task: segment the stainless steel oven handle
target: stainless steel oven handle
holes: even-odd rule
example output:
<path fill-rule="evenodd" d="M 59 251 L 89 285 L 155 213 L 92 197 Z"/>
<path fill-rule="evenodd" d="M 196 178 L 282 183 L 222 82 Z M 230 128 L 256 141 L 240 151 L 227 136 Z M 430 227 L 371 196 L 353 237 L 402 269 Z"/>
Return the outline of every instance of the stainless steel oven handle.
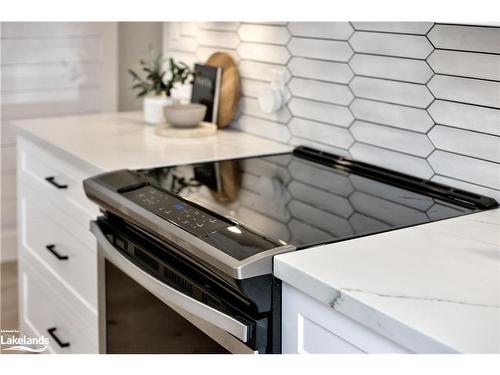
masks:
<path fill-rule="evenodd" d="M 247 342 L 249 338 L 249 326 L 237 320 L 180 292 L 158 280 L 144 271 L 129 260 L 115 248 L 107 239 L 95 222 L 91 222 L 91 230 L 97 239 L 98 247 L 98 251 L 109 261 L 161 300 L 167 304 L 172 304 L 214 325 L 236 337 L 243 342 Z"/>

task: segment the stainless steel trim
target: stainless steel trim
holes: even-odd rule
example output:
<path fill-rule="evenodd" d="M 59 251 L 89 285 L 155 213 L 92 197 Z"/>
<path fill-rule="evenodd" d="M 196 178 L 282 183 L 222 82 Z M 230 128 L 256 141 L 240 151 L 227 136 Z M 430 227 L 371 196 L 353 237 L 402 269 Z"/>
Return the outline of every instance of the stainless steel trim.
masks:
<path fill-rule="evenodd" d="M 174 243 L 183 250 L 188 252 L 193 256 L 215 267 L 224 273 L 235 279 L 244 279 L 271 273 L 273 264 L 272 258 L 276 255 L 296 250 L 296 246 L 290 245 L 281 246 L 260 253 L 240 261 L 234 258 L 175 225 L 134 203 L 117 193 L 113 192 L 94 180 L 86 180 L 86 194 L 104 208 L 123 217 L 144 228 L 154 232 L 162 238 Z"/>
<path fill-rule="evenodd" d="M 95 222 L 91 222 L 91 230 L 94 234 L 97 240 L 99 254 L 112 263 L 150 292 L 167 304 L 176 306 L 201 319 L 231 334 L 246 343 L 249 338 L 249 327 L 241 322 L 186 295 L 161 282 L 131 262 L 123 255 L 109 242 Z M 100 281 L 100 286 L 105 283 Z M 99 266 L 103 267 L 102 262 Z"/>

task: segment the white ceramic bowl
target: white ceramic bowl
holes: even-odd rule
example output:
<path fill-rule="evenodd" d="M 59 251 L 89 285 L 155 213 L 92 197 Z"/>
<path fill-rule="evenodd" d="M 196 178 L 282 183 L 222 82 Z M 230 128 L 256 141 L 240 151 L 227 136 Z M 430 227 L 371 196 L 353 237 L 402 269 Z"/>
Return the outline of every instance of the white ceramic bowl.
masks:
<path fill-rule="evenodd" d="M 192 103 L 190 104 L 180 104 L 168 105 L 163 108 L 163 111 L 166 122 L 175 127 L 191 128 L 196 126 L 202 122 L 205 116 L 207 108 L 205 105 L 201 104 Z"/>

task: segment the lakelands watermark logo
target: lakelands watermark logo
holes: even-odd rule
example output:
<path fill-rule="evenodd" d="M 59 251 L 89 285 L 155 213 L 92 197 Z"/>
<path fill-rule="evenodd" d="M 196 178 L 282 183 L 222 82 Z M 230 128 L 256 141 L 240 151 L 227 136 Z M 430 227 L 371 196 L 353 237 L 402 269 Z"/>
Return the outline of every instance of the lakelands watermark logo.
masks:
<path fill-rule="evenodd" d="M 0 344 L 3 351 L 23 351 L 35 353 L 40 353 L 44 352 L 47 348 L 49 343 L 49 338 L 42 335 L 41 337 L 32 337 L 24 335 L 19 336 L 19 330 L 5 330 L 1 329 L 0 332 Z"/>

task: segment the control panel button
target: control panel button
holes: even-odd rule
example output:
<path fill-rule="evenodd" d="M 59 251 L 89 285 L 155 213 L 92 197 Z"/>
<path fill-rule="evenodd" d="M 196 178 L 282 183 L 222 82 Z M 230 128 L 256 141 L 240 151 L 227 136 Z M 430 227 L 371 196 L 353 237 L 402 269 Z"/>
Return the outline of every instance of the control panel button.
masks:
<path fill-rule="evenodd" d="M 232 224 L 228 223 L 198 209 L 189 205 L 189 203 L 182 201 L 166 192 L 157 189 L 151 185 L 147 185 L 136 190 L 124 192 L 123 195 L 135 203 L 197 236 L 201 237 L 212 232 L 231 226 Z"/>

